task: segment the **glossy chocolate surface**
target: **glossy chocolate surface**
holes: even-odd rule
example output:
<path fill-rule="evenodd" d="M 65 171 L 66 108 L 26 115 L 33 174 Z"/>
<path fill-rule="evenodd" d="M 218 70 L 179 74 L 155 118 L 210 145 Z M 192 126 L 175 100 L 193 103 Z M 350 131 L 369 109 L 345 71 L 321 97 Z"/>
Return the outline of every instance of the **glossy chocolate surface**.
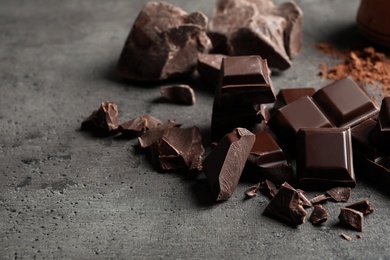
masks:
<path fill-rule="evenodd" d="M 289 104 L 305 96 L 311 96 L 317 91 L 313 88 L 287 88 L 285 89 L 281 89 L 278 94 L 278 100 L 279 100 L 284 104 Z"/>
<path fill-rule="evenodd" d="M 296 162 L 297 162 L 297 177 L 300 185 L 311 188 L 315 187 L 338 186 L 348 186 L 352 187 L 356 185 L 355 176 L 353 166 L 351 136 L 350 129 L 334 128 L 311 128 L 309 129 L 302 129 L 298 132 L 297 137 Z"/>
<path fill-rule="evenodd" d="M 198 58 L 197 69 L 199 74 L 203 79 L 209 83 L 215 88 L 218 82 L 219 78 L 222 61 L 226 56 L 227 55 L 219 54 L 199 53 Z"/>
<path fill-rule="evenodd" d="M 365 157 L 371 160 L 375 160 L 377 156 L 377 149 L 373 138 L 375 129 L 377 125 L 377 121 L 369 119 L 357 125 L 351 129 L 351 133 L 353 146 L 353 152 L 362 154 Z"/>

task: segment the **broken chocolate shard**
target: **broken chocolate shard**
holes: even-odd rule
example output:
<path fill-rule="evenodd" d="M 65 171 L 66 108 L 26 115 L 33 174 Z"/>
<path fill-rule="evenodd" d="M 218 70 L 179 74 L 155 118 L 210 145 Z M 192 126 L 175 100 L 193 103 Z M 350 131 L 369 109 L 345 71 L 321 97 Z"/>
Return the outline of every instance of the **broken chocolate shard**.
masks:
<path fill-rule="evenodd" d="M 275 185 L 275 184 L 270 181 L 266 179 L 265 181 L 261 183 L 262 190 L 263 194 L 272 199 L 275 196 L 278 191 Z"/>
<path fill-rule="evenodd" d="M 193 89 L 189 86 L 180 84 L 182 85 L 161 86 L 160 89 L 161 95 L 168 100 L 172 101 L 174 103 L 189 105 L 194 105 L 196 102 L 195 93 Z"/>
<path fill-rule="evenodd" d="M 139 137 L 138 138 L 139 144 L 141 148 L 145 148 L 149 147 L 153 144 L 160 140 L 166 130 L 173 127 L 180 127 L 181 123 L 176 122 L 170 119 L 167 123 L 163 124 L 149 130 Z"/>
<path fill-rule="evenodd" d="M 312 205 L 320 203 L 322 203 L 326 202 L 332 198 L 326 194 L 322 194 L 317 196 L 316 196 L 310 200 L 310 202 Z"/>
<path fill-rule="evenodd" d="M 348 241 L 351 241 L 353 239 L 351 237 L 344 233 L 341 233 L 340 236 L 344 239 Z"/>
<path fill-rule="evenodd" d="M 227 55 L 220 54 L 216 54 L 200 53 L 198 56 L 198 60 L 197 69 L 201 77 L 215 88 L 218 83 L 220 72 L 222 61 L 226 56 Z"/>
<path fill-rule="evenodd" d="M 333 201 L 338 202 L 346 202 L 350 198 L 351 192 L 351 188 L 347 187 L 336 187 L 326 191 L 326 193 Z"/>
<path fill-rule="evenodd" d="M 322 188 L 329 187 L 345 186 L 354 187 L 356 184 L 352 156 L 352 149 L 350 128 L 306 128 L 299 130 L 297 137 L 297 148 L 296 152 L 297 174 L 298 181 L 301 186 L 313 188 L 318 187 Z"/>
<path fill-rule="evenodd" d="M 172 127 L 165 130 L 160 140 L 157 141 L 156 148 L 159 168 L 166 171 L 186 169 L 201 171 L 202 169 L 202 158 L 204 151 L 202 143 L 202 136 L 198 128 L 195 126 L 188 128 L 184 128 Z"/>
<path fill-rule="evenodd" d="M 346 226 L 355 230 L 362 232 L 363 228 L 363 224 L 364 220 L 363 213 L 360 212 L 350 208 L 341 208 L 340 211 L 340 213 L 338 217 L 341 222 L 342 223 Z"/>
<path fill-rule="evenodd" d="M 300 196 L 300 199 L 302 203 L 302 206 L 305 207 L 309 208 L 313 206 L 309 199 L 306 196 L 306 195 L 305 191 L 304 191 L 300 189 L 296 189 Z"/>
<path fill-rule="evenodd" d="M 260 188 L 261 184 L 262 183 L 258 183 L 250 187 L 246 190 L 244 194 L 245 194 L 246 197 L 251 198 L 257 196 L 257 193 Z"/>
<path fill-rule="evenodd" d="M 328 219 L 328 214 L 326 210 L 319 204 L 315 204 L 314 207 L 309 219 L 309 223 L 310 222 L 314 225 L 319 225 L 327 221 Z"/>
<path fill-rule="evenodd" d="M 183 76 L 191 74 L 195 70 L 197 63 L 197 57 L 199 53 L 207 53 L 211 49 L 212 45 L 210 40 L 206 34 L 207 17 L 204 14 L 197 12 L 190 14 L 178 7 L 164 2 L 152 2 L 147 2 L 140 12 L 133 25 L 125 43 L 116 68 L 119 75 L 132 80 L 162 80 L 177 76 Z"/>
<path fill-rule="evenodd" d="M 230 198 L 236 188 L 246 161 L 255 140 L 255 136 L 248 130 L 243 128 L 236 128 L 234 131 L 226 135 L 203 161 L 203 168 L 216 201 L 225 200 Z"/>
<path fill-rule="evenodd" d="M 116 131 L 118 127 L 118 107 L 115 103 L 111 102 L 102 102 L 100 108 L 94 111 L 88 118 L 83 121 L 81 125 L 81 129 L 86 131 L 99 132 L 107 134 L 112 133 Z"/>
<path fill-rule="evenodd" d="M 139 136 L 143 134 L 150 129 L 154 128 L 163 123 L 158 119 L 149 115 L 143 115 L 141 116 L 140 116 L 125 122 L 120 125 L 119 125 L 118 129 L 121 134 L 128 137 L 132 137 Z"/>
<path fill-rule="evenodd" d="M 373 212 L 375 210 L 371 208 L 371 205 L 369 201 L 368 200 L 364 200 L 362 201 L 361 201 L 345 206 L 347 208 L 353 209 L 362 213 L 365 215 Z"/>
<path fill-rule="evenodd" d="M 277 193 L 266 208 L 265 210 L 276 217 L 281 219 L 293 225 L 299 225 L 304 223 L 307 213 L 303 207 L 299 198 L 299 193 L 292 187 L 287 183 L 282 184 L 282 185 Z"/>

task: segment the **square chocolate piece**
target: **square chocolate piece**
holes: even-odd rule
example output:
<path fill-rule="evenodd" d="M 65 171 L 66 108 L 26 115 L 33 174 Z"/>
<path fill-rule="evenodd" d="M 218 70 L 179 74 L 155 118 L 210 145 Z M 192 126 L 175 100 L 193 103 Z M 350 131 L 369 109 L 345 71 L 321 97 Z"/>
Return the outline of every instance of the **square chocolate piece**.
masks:
<path fill-rule="evenodd" d="M 258 56 L 234 56 L 224 58 L 222 62 L 220 76 L 219 86 L 217 87 L 216 96 L 217 100 L 221 106 L 229 106 L 261 104 L 266 103 L 271 103 L 275 101 L 275 97 L 270 76 L 270 72 L 268 68 L 267 61 Z"/>
<path fill-rule="evenodd" d="M 324 87 L 316 92 L 313 96 L 314 100 L 323 112 L 336 127 L 348 127 L 353 126 L 373 116 L 379 112 L 377 105 L 373 101 L 349 76 L 344 78 Z"/>
<path fill-rule="evenodd" d="M 313 187 L 318 188 L 325 187 L 348 186 L 352 187 L 356 185 L 352 155 L 351 132 L 350 128 L 333 128 L 329 129 L 323 128 L 309 128 L 299 130 L 297 137 L 297 148 L 296 152 L 297 174 L 298 182 L 304 187 Z"/>
<path fill-rule="evenodd" d="M 311 96 L 317 91 L 313 88 L 288 88 L 284 89 L 281 89 L 278 94 L 278 99 L 286 105 L 295 101 L 305 96 Z"/>

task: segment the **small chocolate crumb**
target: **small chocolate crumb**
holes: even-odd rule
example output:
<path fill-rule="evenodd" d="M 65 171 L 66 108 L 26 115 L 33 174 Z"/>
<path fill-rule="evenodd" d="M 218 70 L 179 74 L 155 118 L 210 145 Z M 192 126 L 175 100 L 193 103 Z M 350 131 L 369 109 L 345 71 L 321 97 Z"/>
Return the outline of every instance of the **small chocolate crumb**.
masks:
<path fill-rule="evenodd" d="M 340 211 L 340 213 L 338 217 L 340 221 L 348 227 L 358 231 L 362 232 L 363 228 L 363 222 L 364 220 L 363 213 L 360 212 L 349 208 L 341 208 Z"/>
<path fill-rule="evenodd" d="M 375 210 L 371 208 L 371 205 L 369 201 L 367 200 L 362 200 L 364 201 L 357 202 L 346 206 L 346 208 L 348 208 L 356 210 L 363 213 L 365 215 L 373 212 Z"/>
<path fill-rule="evenodd" d="M 353 240 L 352 239 L 351 237 L 344 233 L 341 233 L 340 236 L 346 240 L 349 241 Z"/>
<path fill-rule="evenodd" d="M 363 238 L 362 237 L 360 234 L 356 234 L 356 238 L 359 239 Z"/>
<path fill-rule="evenodd" d="M 189 105 L 194 105 L 196 102 L 195 93 L 193 89 L 190 86 L 186 85 L 173 85 L 169 86 L 161 86 L 160 89 L 161 95 L 168 100 L 172 101 L 174 103 Z"/>
<path fill-rule="evenodd" d="M 320 204 L 316 204 L 315 206 L 314 204 L 314 208 L 310 216 L 309 221 L 314 225 L 319 225 L 327 221 L 328 217 L 328 214 L 326 210 Z"/>
<path fill-rule="evenodd" d="M 331 197 L 330 197 L 325 194 L 321 194 L 321 195 L 316 196 L 310 200 L 310 203 L 314 205 L 315 204 L 319 203 L 323 203 L 331 199 Z"/>
<path fill-rule="evenodd" d="M 333 200 L 337 202 L 344 202 L 348 201 L 349 198 L 351 193 L 351 188 L 349 187 L 336 187 L 326 191 L 326 194 L 330 196 L 332 199 Z"/>
<path fill-rule="evenodd" d="M 245 194 L 246 197 L 251 198 L 257 196 L 257 193 L 260 188 L 261 184 L 260 182 L 250 187 L 246 190 L 244 194 Z"/>

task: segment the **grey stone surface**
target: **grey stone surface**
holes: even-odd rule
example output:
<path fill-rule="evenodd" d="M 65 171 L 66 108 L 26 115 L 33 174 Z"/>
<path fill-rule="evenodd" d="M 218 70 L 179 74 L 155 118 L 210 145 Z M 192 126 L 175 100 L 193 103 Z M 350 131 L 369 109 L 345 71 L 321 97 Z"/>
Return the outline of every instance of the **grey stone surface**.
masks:
<path fill-rule="evenodd" d="M 324 206 L 329 212 L 329 221 L 320 228 L 307 223 L 295 229 L 262 215 L 269 200 L 261 195 L 245 201 L 243 192 L 250 184 L 241 182 L 233 197 L 225 203 L 207 204 L 207 188 L 203 175 L 197 180 L 189 180 L 179 174 L 163 174 L 156 172 L 146 154 L 138 151 L 135 140 L 128 141 L 109 138 L 97 138 L 79 131 L 81 121 L 104 101 L 114 101 L 119 105 L 121 122 L 146 113 L 163 120 L 174 119 L 187 126 L 198 125 L 207 141 L 209 137 L 213 91 L 199 81 L 190 82 L 194 87 L 197 97 L 197 104 L 189 107 L 157 102 L 160 96 L 158 84 L 139 84 L 119 80 L 112 72 L 130 28 L 145 1 L 39 0 L 34 1 L 4 0 L 0 2 L 0 241 L 0 259 L 51 259 L 55 258 L 94 259 L 151 259 L 162 258 L 185 259 L 219 259 L 384 259 L 390 256 L 389 239 L 389 194 L 360 180 L 352 193 L 350 202 L 369 199 L 376 211 L 366 218 L 362 239 L 356 239 L 355 232 L 339 227 L 337 219 L 339 208 L 346 203 L 328 203 Z M 272 77 L 275 87 L 321 87 L 329 83 L 317 76 L 317 67 L 320 62 L 328 59 L 315 51 L 313 46 L 320 41 L 330 41 L 341 47 L 364 41 L 355 29 L 355 16 L 359 0 L 298 0 L 298 4 L 304 11 L 303 51 L 293 62 L 292 68 Z M 210 16 L 214 2 L 206 0 L 190 1 L 170 0 L 188 11 L 201 11 Z M 348 242 L 339 237 L 342 231 L 354 239 Z"/>

